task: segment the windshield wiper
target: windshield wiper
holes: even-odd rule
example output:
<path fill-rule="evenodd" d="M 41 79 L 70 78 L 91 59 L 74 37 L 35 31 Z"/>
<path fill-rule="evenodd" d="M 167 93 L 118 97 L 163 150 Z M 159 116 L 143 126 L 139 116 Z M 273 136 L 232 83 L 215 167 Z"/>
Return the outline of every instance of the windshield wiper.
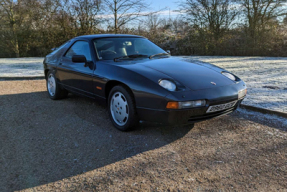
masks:
<path fill-rule="evenodd" d="M 167 53 L 158 53 L 160 54 L 155 54 L 150 56 L 149 59 L 151 59 L 156 56 L 161 56 L 170 55 Z"/>
<path fill-rule="evenodd" d="M 144 57 L 148 57 L 148 55 L 138 54 L 133 54 L 131 55 L 123 56 L 115 58 L 114 59 L 115 62 L 120 59 L 131 59 Z"/>

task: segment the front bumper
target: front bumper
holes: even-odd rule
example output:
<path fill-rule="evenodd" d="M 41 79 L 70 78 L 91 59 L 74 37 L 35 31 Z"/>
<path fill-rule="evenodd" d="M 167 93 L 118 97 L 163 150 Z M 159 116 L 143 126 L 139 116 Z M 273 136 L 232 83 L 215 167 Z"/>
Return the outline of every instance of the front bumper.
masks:
<path fill-rule="evenodd" d="M 152 109 L 149 107 L 137 106 L 137 111 L 139 116 L 141 120 L 146 121 L 163 123 L 172 124 L 182 124 L 193 123 L 209 119 L 230 113 L 237 109 L 237 108 L 245 97 L 239 98 L 239 91 L 246 89 L 246 84 L 242 81 L 240 81 L 235 84 L 227 85 L 229 86 L 216 87 L 209 89 L 205 89 L 193 91 L 191 89 L 190 91 L 176 92 L 171 93 L 165 97 L 155 102 L 150 101 L 150 103 L 153 103 L 156 107 Z M 169 101 L 190 101 L 201 100 L 206 99 L 206 106 L 202 107 L 186 109 L 167 109 L 166 106 Z M 209 106 L 211 106 L 228 103 L 234 101 L 238 101 L 233 107 L 217 112 L 207 113 Z"/>
<path fill-rule="evenodd" d="M 206 110 L 207 112 L 209 106 L 205 107 L 195 108 L 191 109 L 169 110 L 158 110 L 150 109 L 138 108 L 137 111 L 141 119 L 141 120 L 145 121 L 154 122 L 173 125 L 174 124 L 185 124 L 198 122 L 206 120 L 228 114 L 236 110 L 242 101 L 243 99 L 239 100 L 238 100 L 236 104 L 231 108 L 216 112 L 210 113 L 206 113 Z M 230 101 L 225 101 L 221 102 L 217 102 L 216 104 L 221 104 L 229 102 Z"/>

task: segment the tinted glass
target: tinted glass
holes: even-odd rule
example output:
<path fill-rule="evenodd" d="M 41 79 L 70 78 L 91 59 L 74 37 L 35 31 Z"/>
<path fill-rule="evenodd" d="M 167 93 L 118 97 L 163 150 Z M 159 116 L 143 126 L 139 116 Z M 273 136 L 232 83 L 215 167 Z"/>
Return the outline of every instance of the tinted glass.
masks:
<path fill-rule="evenodd" d="M 91 61 L 91 56 L 90 52 L 89 43 L 85 41 L 77 41 L 77 42 L 73 44 L 73 45 L 66 54 L 65 56 L 69 58 L 72 58 L 73 55 L 84 55 L 86 57 L 87 61 Z"/>
<path fill-rule="evenodd" d="M 119 57 L 137 54 L 140 54 L 149 56 L 161 53 L 165 53 L 165 51 L 147 39 L 143 38 L 103 38 L 99 39 L 95 39 L 94 42 L 95 48 L 97 52 L 99 60 L 112 60 Z"/>

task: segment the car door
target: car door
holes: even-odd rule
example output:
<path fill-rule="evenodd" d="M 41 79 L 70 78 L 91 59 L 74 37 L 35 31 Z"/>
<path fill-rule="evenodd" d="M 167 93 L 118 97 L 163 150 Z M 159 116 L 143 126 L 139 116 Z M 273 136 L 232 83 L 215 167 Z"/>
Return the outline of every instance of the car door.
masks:
<path fill-rule="evenodd" d="M 93 96 L 94 94 L 93 79 L 93 71 L 94 63 L 92 62 L 91 51 L 90 46 L 88 41 L 80 40 L 74 43 L 68 50 L 62 58 L 59 65 L 58 66 L 58 77 L 62 85 L 67 89 L 71 91 L 86 95 L 87 96 Z M 86 66 L 85 67 L 85 63 L 76 63 L 72 61 L 72 57 L 75 55 L 84 55 L 89 63 L 91 63 L 90 65 Z"/>

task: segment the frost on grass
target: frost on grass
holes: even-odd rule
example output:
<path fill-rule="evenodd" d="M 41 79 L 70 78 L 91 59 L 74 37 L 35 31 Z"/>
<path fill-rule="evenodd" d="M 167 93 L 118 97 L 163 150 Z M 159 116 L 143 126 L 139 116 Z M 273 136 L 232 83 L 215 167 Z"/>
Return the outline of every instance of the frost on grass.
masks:
<path fill-rule="evenodd" d="M 43 76 L 43 58 L 8 58 L 2 59 L 1 57 L 0 62 L 0 77 L 23 77 L 30 76 L 28 77 L 37 76 Z"/>
<path fill-rule="evenodd" d="M 183 59 L 191 60 L 195 62 L 205 62 L 210 63 L 225 69 L 233 73 L 239 77 L 246 82 L 248 88 L 248 92 L 247 96 L 243 102 L 243 104 L 279 111 L 287 113 L 287 58 L 265 57 L 230 57 L 208 56 L 190 56 L 186 57 L 183 57 Z"/>

